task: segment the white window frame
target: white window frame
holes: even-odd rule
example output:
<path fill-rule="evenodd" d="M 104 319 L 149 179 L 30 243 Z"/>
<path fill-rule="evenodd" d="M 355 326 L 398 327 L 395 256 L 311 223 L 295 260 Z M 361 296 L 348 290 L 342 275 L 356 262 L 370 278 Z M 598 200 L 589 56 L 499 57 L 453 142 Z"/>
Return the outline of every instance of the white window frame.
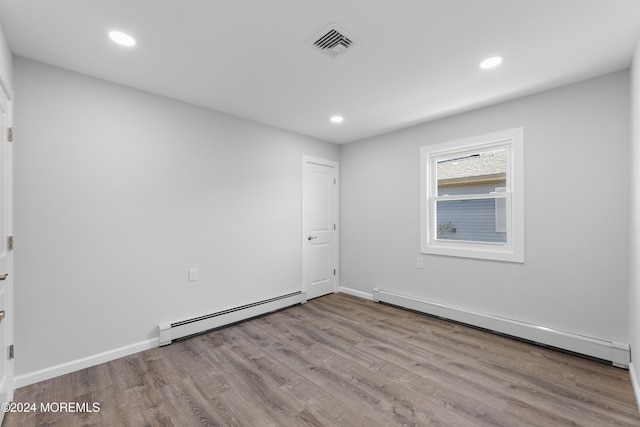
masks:
<path fill-rule="evenodd" d="M 515 128 L 497 132 L 421 147 L 420 151 L 421 191 L 421 253 L 522 263 L 524 262 L 524 135 L 523 128 Z M 465 200 L 481 198 L 499 198 L 505 198 L 507 207 L 506 214 L 506 243 L 445 240 L 437 238 L 436 203 L 440 200 Z M 505 189 L 488 195 L 438 196 L 436 163 L 441 160 L 465 155 L 471 152 L 488 151 L 507 148 L 508 152 Z"/>

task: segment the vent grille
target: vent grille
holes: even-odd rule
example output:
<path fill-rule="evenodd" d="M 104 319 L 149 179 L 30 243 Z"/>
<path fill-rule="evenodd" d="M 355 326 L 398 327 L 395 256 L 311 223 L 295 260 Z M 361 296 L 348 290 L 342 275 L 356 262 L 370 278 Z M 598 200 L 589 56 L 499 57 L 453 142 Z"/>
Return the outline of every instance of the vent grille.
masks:
<path fill-rule="evenodd" d="M 316 48 L 320 49 L 324 53 L 331 57 L 334 57 L 346 52 L 354 43 L 354 38 L 336 25 L 334 23 L 330 24 L 313 37 L 308 43 Z"/>

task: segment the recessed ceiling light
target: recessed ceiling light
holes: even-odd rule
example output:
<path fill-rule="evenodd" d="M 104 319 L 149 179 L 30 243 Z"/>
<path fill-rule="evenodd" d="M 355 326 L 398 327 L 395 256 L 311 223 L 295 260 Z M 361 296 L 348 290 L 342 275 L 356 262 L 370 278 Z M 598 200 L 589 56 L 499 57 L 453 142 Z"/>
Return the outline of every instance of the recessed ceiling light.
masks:
<path fill-rule="evenodd" d="M 483 69 L 488 69 L 493 68 L 499 65 L 503 62 L 503 58 L 498 56 L 494 56 L 496 57 L 491 57 L 484 60 L 480 63 L 480 67 Z"/>
<path fill-rule="evenodd" d="M 341 123 L 345 120 L 344 119 L 342 116 L 334 115 L 336 116 L 332 116 L 330 119 L 332 123 Z"/>
<path fill-rule="evenodd" d="M 109 34 L 110 39 L 116 43 L 124 46 L 131 47 L 136 45 L 136 41 L 133 37 L 128 34 L 118 31 L 111 31 Z"/>

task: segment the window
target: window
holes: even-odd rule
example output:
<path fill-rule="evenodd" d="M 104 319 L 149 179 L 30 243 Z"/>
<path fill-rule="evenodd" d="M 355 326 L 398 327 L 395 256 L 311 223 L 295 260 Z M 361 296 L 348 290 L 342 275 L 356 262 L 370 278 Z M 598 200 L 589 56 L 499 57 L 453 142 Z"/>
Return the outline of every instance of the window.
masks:
<path fill-rule="evenodd" d="M 421 147 L 421 253 L 517 262 L 524 262 L 523 128 L 518 128 L 434 145 Z"/>

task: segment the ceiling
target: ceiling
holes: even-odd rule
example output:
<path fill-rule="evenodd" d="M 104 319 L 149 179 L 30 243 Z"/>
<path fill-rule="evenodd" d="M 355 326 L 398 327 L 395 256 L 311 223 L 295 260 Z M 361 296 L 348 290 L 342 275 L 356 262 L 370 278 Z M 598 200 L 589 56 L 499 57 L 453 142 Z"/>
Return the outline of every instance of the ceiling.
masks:
<path fill-rule="evenodd" d="M 0 19 L 13 54 L 335 143 L 346 143 L 629 67 L 640 30 L 640 0 L 632 0 L 162 0 L 0 0 Z M 344 54 L 331 58 L 307 42 L 330 23 L 335 23 L 355 41 Z M 115 29 L 130 33 L 139 43 L 133 48 L 118 47 L 106 35 Z M 496 55 L 504 57 L 503 65 L 490 70 L 479 69 L 480 60 Z M 345 117 L 343 124 L 330 123 L 329 118 L 336 113 Z"/>

